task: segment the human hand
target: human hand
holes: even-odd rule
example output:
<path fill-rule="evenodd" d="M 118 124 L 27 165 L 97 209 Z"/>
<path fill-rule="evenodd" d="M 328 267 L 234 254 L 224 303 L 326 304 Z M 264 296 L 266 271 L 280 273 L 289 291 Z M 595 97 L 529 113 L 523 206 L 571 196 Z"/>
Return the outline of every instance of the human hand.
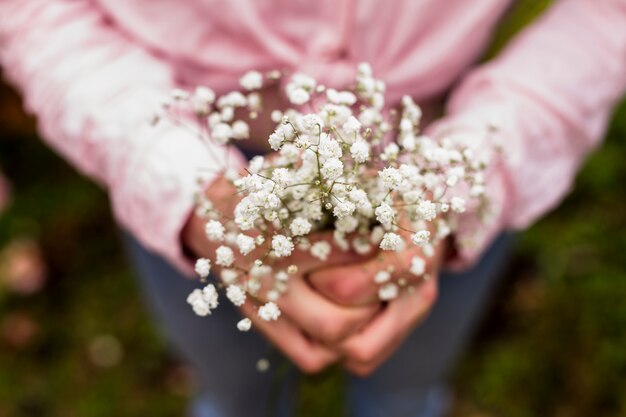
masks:
<path fill-rule="evenodd" d="M 399 253 L 391 252 L 381 252 L 377 257 L 358 264 L 333 267 L 317 271 L 311 274 L 309 278 L 313 286 L 328 297 L 344 305 L 366 305 L 379 303 L 378 286 L 374 281 L 375 273 L 393 267 L 392 279 L 397 282 L 403 278 L 405 291 L 385 305 L 371 321 L 364 328 L 338 343 L 329 346 L 342 357 L 342 362 L 346 369 L 357 375 L 365 376 L 373 372 L 395 351 L 409 334 L 427 315 L 436 301 L 438 288 L 437 276 L 447 247 L 447 241 L 443 241 L 438 244 L 432 257 L 424 257 L 420 249 L 415 247 Z M 423 274 L 419 277 L 410 272 L 412 259 L 416 256 L 426 260 Z"/>
<path fill-rule="evenodd" d="M 328 259 L 324 262 L 314 258 L 307 253 L 296 251 L 289 259 L 289 264 L 298 265 L 298 273 L 291 276 L 286 293 L 281 295 L 276 302 L 281 309 L 282 314 L 277 321 L 267 322 L 259 318 L 256 311 L 259 305 L 268 300 L 261 298 L 265 291 L 260 291 L 257 300 L 249 296 L 241 309 L 244 315 L 252 320 L 255 326 L 259 330 L 305 372 L 316 372 L 339 359 L 339 354 L 331 349 L 327 348 L 325 344 L 337 343 L 348 335 L 360 330 L 377 312 L 382 307 L 380 303 L 354 307 L 337 305 L 310 287 L 303 276 L 318 268 L 358 262 L 364 262 L 367 258 L 334 247 Z M 212 255 L 219 244 L 208 241 L 204 231 L 204 219 L 194 214 L 190 218 L 183 231 L 182 238 L 186 245 L 198 256 Z M 231 212 L 238 200 L 235 190 L 229 182 L 219 177 L 207 190 L 207 197 L 223 212 Z M 322 240 L 332 241 L 329 235 L 309 235 L 311 241 Z"/>

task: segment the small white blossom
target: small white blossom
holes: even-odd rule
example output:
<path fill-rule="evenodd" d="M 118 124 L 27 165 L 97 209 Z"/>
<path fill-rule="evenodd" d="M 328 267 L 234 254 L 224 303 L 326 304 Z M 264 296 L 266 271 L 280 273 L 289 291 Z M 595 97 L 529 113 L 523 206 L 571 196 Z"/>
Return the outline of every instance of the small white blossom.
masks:
<path fill-rule="evenodd" d="M 241 254 L 245 256 L 252 252 L 255 248 L 255 239 L 251 237 L 241 233 L 237 235 L 236 242 L 237 245 Z"/>
<path fill-rule="evenodd" d="M 211 136 L 213 140 L 220 144 L 226 144 L 233 135 L 230 125 L 223 123 L 218 123 L 211 129 Z"/>
<path fill-rule="evenodd" d="M 236 285 L 230 285 L 227 287 L 226 294 L 227 297 L 235 306 L 240 307 L 245 303 L 246 299 L 246 294 L 244 290 L 240 287 Z"/>
<path fill-rule="evenodd" d="M 210 284 L 202 289 L 196 289 L 187 297 L 187 301 L 192 307 L 195 313 L 200 316 L 205 316 L 211 314 L 211 310 L 217 308 L 218 304 L 218 294 L 213 284 Z"/>
<path fill-rule="evenodd" d="M 221 246 L 216 249 L 216 264 L 222 266 L 229 267 L 233 264 L 234 260 L 234 253 L 232 249 L 226 246 Z"/>
<path fill-rule="evenodd" d="M 263 82 L 263 76 L 260 72 L 256 71 L 248 71 L 244 76 L 240 78 L 240 85 L 247 90 L 252 90 L 261 89 Z"/>
<path fill-rule="evenodd" d="M 353 134 L 358 133 L 362 125 L 360 121 L 355 117 L 354 116 L 350 116 L 346 122 L 344 123 L 342 127 L 344 131 L 345 131 L 349 134 Z"/>
<path fill-rule="evenodd" d="M 463 198 L 459 197 L 453 197 L 450 201 L 450 205 L 453 211 L 457 212 L 458 213 L 462 213 L 466 210 L 466 206 L 465 201 Z"/>
<path fill-rule="evenodd" d="M 205 224 L 205 233 L 207 237 L 210 241 L 222 241 L 224 238 L 225 229 L 223 225 L 219 221 L 215 220 L 211 220 Z"/>
<path fill-rule="evenodd" d="M 394 283 L 387 283 L 379 288 L 378 295 L 380 300 L 384 301 L 388 301 L 394 299 L 398 297 L 399 291 L 398 286 Z"/>
<path fill-rule="evenodd" d="M 415 245 L 419 246 L 423 246 L 427 244 L 429 241 L 430 236 L 430 232 L 426 230 L 422 230 L 417 232 L 412 236 L 412 241 Z"/>
<path fill-rule="evenodd" d="M 294 248 L 293 241 L 292 243 L 291 239 L 283 235 L 274 235 L 272 239 L 271 245 L 274 252 L 277 257 L 284 257 L 289 256 L 292 252 Z"/>
<path fill-rule="evenodd" d="M 384 250 L 394 251 L 398 251 L 402 249 L 404 245 L 402 238 L 396 233 L 389 232 L 385 233 L 380 243 L 380 248 Z"/>
<path fill-rule="evenodd" d="M 290 102 L 296 105 L 302 105 L 306 103 L 310 100 L 310 95 L 307 91 L 302 88 L 295 88 L 287 93 L 288 98 Z"/>
<path fill-rule="evenodd" d="M 195 266 L 195 272 L 202 278 L 206 278 L 209 276 L 211 268 L 211 263 L 209 259 L 203 258 L 201 258 L 196 261 Z"/>
<path fill-rule="evenodd" d="M 234 283 L 237 278 L 239 274 L 236 270 L 232 269 L 230 269 L 224 268 L 226 269 L 222 269 L 220 276 L 223 282 L 227 284 Z"/>
<path fill-rule="evenodd" d="M 324 164 L 321 169 L 321 174 L 327 179 L 331 181 L 338 179 L 343 173 L 343 163 L 338 158 L 332 158 L 327 160 Z"/>
<path fill-rule="evenodd" d="M 348 200 L 344 200 L 337 203 L 333 210 L 333 214 L 339 219 L 349 216 L 353 214 L 356 208 L 355 204 Z"/>
<path fill-rule="evenodd" d="M 283 187 L 283 188 L 287 186 L 291 183 L 291 176 L 288 169 L 286 168 L 278 168 L 273 171 L 272 176 L 272 180 L 281 187 Z"/>
<path fill-rule="evenodd" d="M 323 261 L 326 261 L 331 252 L 331 246 L 329 242 L 323 241 L 318 241 L 311 246 L 310 252 L 312 256 Z"/>
<path fill-rule="evenodd" d="M 426 263 L 424 259 L 420 257 L 416 256 L 412 258 L 411 262 L 410 271 L 413 275 L 418 276 L 420 276 L 424 274 L 426 269 Z"/>
<path fill-rule="evenodd" d="M 357 163 L 364 163 L 368 160 L 370 156 L 369 151 L 370 153 L 370 146 L 366 141 L 362 140 L 357 140 L 351 145 L 350 149 L 351 155 Z"/>
<path fill-rule="evenodd" d="M 391 167 L 388 167 L 382 170 L 379 174 L 385 187 L 390 190 L 395 190 L 400 184 L 402 180 L 402 176 L 399 170 Z"/>
<path fill-rule="evenodd" d="M 428 200 L 423 200 L 417 205 L 416 212 L 419 218 L 423 220 L 430 221 L 436 217 L 437 213 L 437 208 L 436 204 Z"/>
<path fill-rule="evenodd" d="M 265 304 L 259 308 L 258 312 L 258 316 L 263 320 L 268 321 L 274 321 L 278 319 L 281 314 L 279 307 L 275 303 L 270 301 Z"/>
<path fill-rule="evenodd" d="M 389 228 L 394 220 L 395 216 L 395 211 L 390 205 L 386 203 L 382 203 L 380 206 L 375 209 L 376 218 L 384 227 Z"/>
<path fill-rule="evenodd" d="M 379 284 L 384 283 L 390 280 L 391 276 L 391 274 L 387 271 L 384 270 L 377 272 L 374 277 L 374 282 Z"/>
<path fill-rule="evenodd" d="M 246 122 L 241 120 L 238 120 L 233 123 L 232 128 L 232 135 L 235 139 L 240 140 L 249 138 L 250 132 L 249 126 Z"/>
<path fill-rule="evenodd" d="M 237 323 L 237 327 L 239 331 L 245 332 L 249 331 L 251 329 L 252 323 L 250 319 L 248 318 L 244 318 Z"/>
<path fill-rule="evenodd" d="M 311 223 L 306 219 L 301 217 L 297 217 L 290 223 L 290 229 L 291 233 L 295 236 L 302 236 L 307 234 L 311 231 L 312 227 Z"/>

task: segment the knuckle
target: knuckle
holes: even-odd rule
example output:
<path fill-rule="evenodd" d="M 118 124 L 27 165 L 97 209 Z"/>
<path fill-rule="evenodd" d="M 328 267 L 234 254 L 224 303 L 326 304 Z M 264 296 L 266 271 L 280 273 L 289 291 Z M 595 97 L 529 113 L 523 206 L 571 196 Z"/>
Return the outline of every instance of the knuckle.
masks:
<path fill-rule="evenodd" d="M 325 368 L 329 365 L 329 362 L 320 358 L 310 357 L 304 357 L 298 361 L 297 364 L 301 371 L 306 374 L 313 374 L 321 372 Z"/>
<path fill-rule="evenodd" d="M 372 349 L 365 345 L 360 345 L 356 347 L 349 350 L 348 355 L 351 359 L 359 363 L 360 366 L 363 367 L 373 361 L 375 353 Z"/>
<path fill-rule="evenodd" d="M 360 280 L 356 279 L 346 279 L 346 277 L 337 277 L 333 280 L 328 282 L 327 286 L 327 295 L 339 304 L 348 305 L 356 302 L 365 295 L 367 291 L 367 287 L 361 284 Z"/>

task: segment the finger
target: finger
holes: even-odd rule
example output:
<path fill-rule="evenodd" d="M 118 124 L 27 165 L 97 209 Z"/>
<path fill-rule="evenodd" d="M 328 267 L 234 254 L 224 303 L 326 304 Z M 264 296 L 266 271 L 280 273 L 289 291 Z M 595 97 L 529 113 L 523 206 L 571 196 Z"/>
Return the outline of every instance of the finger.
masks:
<path fill-rule="evenodd" d="M 344 365 L 348 370 L 358 375 L 364 376 L 370 374 L 390 356 L 405 339 L 415 326 L 426 317 L 433 305 L 437 295 L 437 284 L 435 279 L 422 284 L 413 294 L 408 294 L 399 298 L 388 304 L 386 309 L 379 314 L 363 331 L 349 338 L 341 344 L 338 350 L 345 356 Z"/>
<path fill-rule="evenodd" d="M 401 252 L 381 252 L 375 257 L 356 265 L 347 264 L 315 270 L 308 275 L 309 281 L 313 287 L 325 296 L 336 303 L 343 305 L 365 305 L 379 302 L 378 290 L 383 281 L 377 282 L 377 274 L 388 280 L 402 278 L 407 285 L 422 282 L 423 274 L 416 275 L 415 272 L 422 272 L 412 267 L 413 258 L 417 258 L 416 262 L 424 262 L 421 266 L 424 273 L 428 272 L 431 262 L 420 254 L 419 248 L 411 248 Z"/>
<path fill-rule="evenodd" d="M 349 335 L 354 333 L 362 328 L 373 318 L 381 307 L 381 303 L 355 307 L 348 307 L 335 304 L 310 287 L 306 281 L 300 276 L 296 276 L 289 281 L 287 290 L 275 301 L 286 317 L 312 337 L 325 343 L 332 344 L 337 343 Z M 263 301 L 267 301 L 262 291 L 257 297 Z"/>
<path fill-rule="evenodd" d="M 339 359 L 338 353 L 327 348 L 317 342 L 306 337 L 288 318 L 281 316 L 275 321 L 270 322 L 260 319 L 257 314 L 257 307 L 252 301 L 248 301 L 241 307 L 241 311 L 253 322 L 253 326 L 257 329 L 264 335 L 300 368 L 303 372 L 310 373 L 314 373 L 318 372 Z"/>

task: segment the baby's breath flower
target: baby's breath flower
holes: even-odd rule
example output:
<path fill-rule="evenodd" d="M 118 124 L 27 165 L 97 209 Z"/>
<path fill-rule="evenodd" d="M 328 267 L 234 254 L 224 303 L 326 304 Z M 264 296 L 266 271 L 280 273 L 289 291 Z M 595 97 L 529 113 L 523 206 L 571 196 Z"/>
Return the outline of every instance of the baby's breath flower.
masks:
<path fill-rule="evenodd" d="M 426 269 L 426 263 L 424 259 L 420 257 L 416 256 L 411 259 L 411 262 L 410 271 L 413 275 L 418 276 L 420 276 L 424 274 Z"/>
<path fill-rule="evenodd" d="M 249 331 L 251 329 L 252 323 L 250 319 L 248 318 L 244 318 L 237 323 L 237 327 L 239 331 L 245 332 Z"/>
<path fill-rule="evenodd" d="M 237 235 L 236 242 L 237 245 L 241 254 L 245 256 L 252 252 L 255 248 L 255 240 L 251 237 L 241 233 Z"/>
<path fill-rule="evenodd" d="M 431 221 L 436 217 L 437 213 L 437 208 L 436 204 L 428 200 L 422 200 L 418 205 L 416 209 L 416 213 L 419 218 L 427 221 Z"/>
<path fill-rule="evenodd" d="M 391 167 L 387 167 L 382 170 L 379 174 L 383 182 L 383 186 L 390 190 L 395 190 L 400 184 L 402 180 L 402 176 L 399 170 L 395 168 Z"/>
<path fill-rule="evenodd" d="M 384 283 L 390 280 L 391 276 L 391 274 L 387 271 L 384 270 L 377 272 L 374 277 L 374 282 L 377 283 Z"/>
<path fill-rule="evenodd" d="M 360 163 L 365 163 L 369 159 L 370 155 L 370 146 L 366 141 L 362 140 L 357 140 L 351 145 L 350 149 L 351 155 L 355 161 L 355 162 Z"/>
<path fill-rule="evenodd" d="M 332 158 L 327 160 L 324 164 L 321 169 L 321 173 L 327 180 L 333 181 L 339 178 L 343 173 L 343 163 L 338 158 Z"/>
<path fill-rule="evenodd" d="M 202 278 L 206 278 L 209 276 L 211 267 L 211 263 L 209 259 L 203 258 L 201 258 L 196 261 L 195 266 L 195 272 Z"/>
<path fill-rule="evenodd" d="M 206 223 L 205 227 L 205 231 L 207 238 L 211 241 L 222 241 L 224 238 L 225 229 L 223 225 L 219 221 L 215 220 L 211 220 Z"/>
<path fill-rule="evenodd" d="M 398 251 L 402 249 L 404 245 L 404 242 L 400 236 L 395 233 L 389 232 L 385 233 L 380 244 L 380 248 L 384 250 L 394 251 Z"/>
<path fill-rule="evenodd" d="M 463 198 L 459 197 L 453 197 L 450 201 L 450 205 L 453 211 L 457 212 L 458 213 L 463 213 L 466 209 L 465 201 Z"/>
<path fill-rule="evenodd" d="M 240 287 L 236 285 L 230 285 L 227 287 L 226 294 L 227 297 L 235 306 L 240 307 L 245 303 L 246 299 L 246 294 L 244 290 Z"/>
<path fill-rule="evenodd" d="M 387 283 L 379 288 L 378 295 L 380 300 L 385 301 L 389 301 L 398 297 L 399 292 L 398 287 L 395 283 Z"/>
<path fill-rule="evenodd" d="M 216 264 L 222 266 L 229 267 L 233 264 L 234 260 L 234 254 L 232 249 L 226 246 L 221 246 L 216 249 Z"/>
<path fill-rule="evenodd" d="M 325 241 L 318 241 L 311 246 L 310 252 L 312 256 L 323 261 L 326 261 L 331 252 L 331 246 L 329 242 Z"/>
<path fill-rule="evenodd" d="M 307 234 L 311 231 L 312 227 L 311 223 L 306 219 L 301 217 L 297 217 L 290 223 L 290 229 L 291 233 L 295 236 L 302 236 Z"/>
<path fill-rule="evenodd" d="M 423 246 L 427 244 L 429 241 L 430 236 L 430 232 L 426 230 L 422 230 L 417 232 L 412 236 L 412 241 L 415 245 L 419 246 Z"/>
<path fill-rule="evenodd" d="M 265 304 L 259 308 L 258 312 L 258 316 L 263 320 L 268 321 L 273 321 L 277 320 L 280 316 L 281 312 L 279 308 L 275 303 L 270 301 Z"/>
<path fill-rule="evenodd" d="M 395 211 L 390 205 L 386 203 L 382 203 L 379 207 L 376 208 L 375 212 L 376 216 L 376 220 L 380 222 L 384 227 L 389 228 L 394 220 L 395 216 Z"/>
<path fill-rule="evenodd" d="M 263 82 L 263 76 L 260 72 L 256 71 L 248 71 L 244 76 L 240 78 L 240 85 L 247 90 L 252 90 L 261 89 Z"/>
<path fill-rule="evenodd" d="M 195 313 L 200 316 L 205 316 L 211 314 L 211 310 L 217 308 L 218 304 L 218 294 L 213 284 L 210 284 L 202 289 L 194 289 L 187 299 L 187 301 L 192 307 Z"/>
<path fill-rule="evenodd" d="M 278 234 L 273 236 L 271 245 L 274 252 L 277 257 L 284 257 L 289 256 L 292 252 L 294 248 L 293 241 L 292 243 L 291 239 L 283 235 Z"/>

